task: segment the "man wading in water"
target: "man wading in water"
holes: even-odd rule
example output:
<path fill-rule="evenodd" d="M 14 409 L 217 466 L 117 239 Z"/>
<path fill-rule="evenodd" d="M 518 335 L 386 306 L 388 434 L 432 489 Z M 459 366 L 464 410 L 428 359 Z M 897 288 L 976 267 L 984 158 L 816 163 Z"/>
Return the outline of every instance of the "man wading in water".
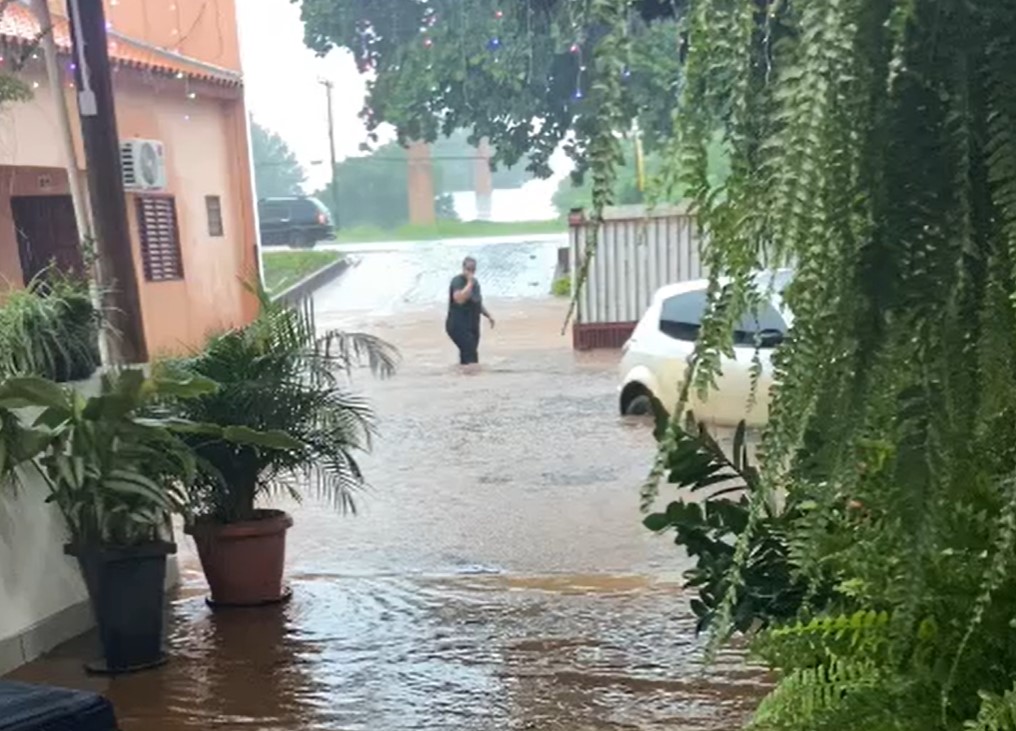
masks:
<path fill-rule="evenodd" d="M 452 279 L 449 289 L 449 305 L 446 323 L 446 331 L 459 350 L 461 366 L 470 366 L 478 364 L 478 348 L 480 337 L 480 315 L 487 318 L 493 328 L 496 322 L 483 305 L 480 282 L 475 277 L 477 264 L 475 258 L 467 257 L 463 262 L 463 272 Z"/>

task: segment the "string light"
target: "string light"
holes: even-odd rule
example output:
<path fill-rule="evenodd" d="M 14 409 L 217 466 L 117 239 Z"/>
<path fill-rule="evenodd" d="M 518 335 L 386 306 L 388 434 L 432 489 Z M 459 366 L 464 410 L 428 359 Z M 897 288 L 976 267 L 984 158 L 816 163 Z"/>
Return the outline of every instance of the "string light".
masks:
<path fill-rule="evenodd" d="M 197 95 L 194 91 L 189 91 L 187 94 L 187 98 L 191 100 L 195 99 Z"/>
<path fill-rule="evenodd" d="M 499 33 L 496 31 L 488 40 L 486 44 L 487 51 L 496 52 L 502 49 L 502 42 Z M 498 8 L 494 11 L 493 16 L 495 20 L 500 21 L 505 17 L 504 11 Z M 465 32 L 465 19 L 463 15 L 463 21 L 462 32 Z M 465 48 L 465 39 L 463 39 L 463 48 Z M 495 62 L 499 62 L 499 59 L 495 58 Z"/>
<path fill-rule="evenodd" d="M 575 89 L 571 97 L 576 101 L 584 99 L 583 84 L 583 76 L 587 69 L 583 58 L 582 47 L 578 42 L 573 42 L 569 49 L 570 53 L 577 57 L 578 63 L 577 75 L 575 83 Z"/>

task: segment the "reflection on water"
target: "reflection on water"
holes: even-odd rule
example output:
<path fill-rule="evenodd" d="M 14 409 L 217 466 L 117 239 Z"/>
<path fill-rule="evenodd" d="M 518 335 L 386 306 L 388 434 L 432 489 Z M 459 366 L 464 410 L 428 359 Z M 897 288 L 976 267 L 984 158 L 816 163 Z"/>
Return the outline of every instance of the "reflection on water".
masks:
<path fill-rule="evenodd" d="M 744 670 L 737 653 L 722 654 L 714 666 L 706 668 L 678 587 L 633 576 L 579 576 L 517 577 L 468 575 L 433 578 L 321 576 L 296 580 L 294 599 L 287 607 L 210 613 L 199 596 L 184 597 L 174 607 L 173 663 L 158 673 L 116 680 L 109 690 L 126 729 L 344 729 L 623 729 L 635 728 L 738 729 L 761 689 L 756 673 Z"/>
<path fill-rule="evenodd" d="M 562 302 L 493 301 L 499 329 L 484 334 L 481 374 L 463 379 L 450 365 L 455 354 L 443 334 L 441 309 L 403 311 L 393 319 L 354 313 L 364 326 L 393 340 L 404 351 L 405 369 L 394 381 L 358 379 L 357 386 L 368 391 L 381 417 L 381 434 L 374 453 L 362 461 L 371 484 L 356 518 L 342 518 L 316 502 L 288 506 L 297 522 L 289 537 L 287 568 L 295 593 L 290 604 L 277 608 L 212 612 L 203 604 L 204 583 L 190 545 L 182 545 L 184 588 L 172 606 L 171 662 L 162 670 L 114 680 L 86 679 L 80 673 L 81 642 L 17 672 L 18 677 L 95 688 L 111 695 L 126 731 L 224 730 L 229 731 L 366 731 L 539 729 L 545 731 L 648 729 L 731 731 L 741 727 L 764 688 L 761 672 L 746 667 L 738 652 L 726 651 L 707 668 L 678 576 L 688 562 L 669 540 L 650 535 L 641 527 L 637 491 L 655 449 L 648 424 L 617 416 L 615 353 L 574 354 L 560 333 Z M 347 314 L 319 306 L 322 325 L 344 324 Z"/>

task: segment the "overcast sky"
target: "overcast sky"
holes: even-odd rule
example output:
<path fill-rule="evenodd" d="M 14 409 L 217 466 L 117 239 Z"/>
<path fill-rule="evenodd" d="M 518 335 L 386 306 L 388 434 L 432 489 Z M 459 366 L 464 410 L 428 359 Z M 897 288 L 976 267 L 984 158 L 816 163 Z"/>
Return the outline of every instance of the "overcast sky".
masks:
<path fill-rule="evenodd" d="M 281 135 L 291 147 L 307 171 L 309 191 L 317 188 L 328 179 L 328 135 L 325 90 L 317 81 L 326 78 L 334 82 L 334 106 L 337 152 L 340 159 L 357 153 L 359 145 L 366 139 L 366 131 L 358 116 L 363 103 L 365 87 L 350 55 L 343 51 L 335 51 L 325 58 L 319 58 L 303 45 L 303 31 L 299 7 L 286 0 L 239 0 L 238 8 L 246 91 L 249 109 L 259 123 Z M 324 164 L 311 165 L 316 159 Z"/>

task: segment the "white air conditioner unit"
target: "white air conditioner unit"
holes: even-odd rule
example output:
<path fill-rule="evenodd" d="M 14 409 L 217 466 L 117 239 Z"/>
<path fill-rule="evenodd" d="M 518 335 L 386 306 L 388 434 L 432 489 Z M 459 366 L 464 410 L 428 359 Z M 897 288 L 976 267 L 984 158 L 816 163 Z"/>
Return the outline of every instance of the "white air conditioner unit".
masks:
<path fill-rule="evenodd" d="M 138 191 L 160 191 L 166 188 L 166 171 L 164 157 L 164 148 L 162 142 L 154 140 L 136 139 L 129 139 L 121 141 L 121 166 L 124 189 Z"/>

